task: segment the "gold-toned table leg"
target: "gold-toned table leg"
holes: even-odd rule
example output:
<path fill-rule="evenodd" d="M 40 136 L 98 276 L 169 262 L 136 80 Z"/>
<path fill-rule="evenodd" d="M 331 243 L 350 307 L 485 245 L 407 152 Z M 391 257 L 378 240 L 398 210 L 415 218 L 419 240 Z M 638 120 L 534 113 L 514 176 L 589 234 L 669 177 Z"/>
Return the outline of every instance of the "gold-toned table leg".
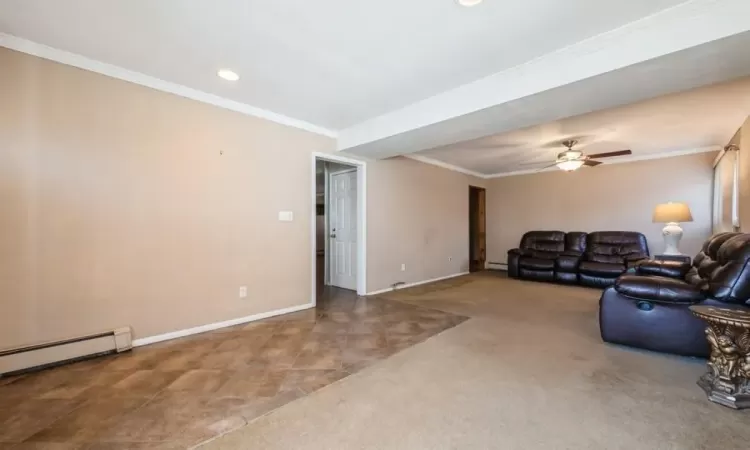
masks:
<path fill-rule="evenodd" d="M 711 401 L 736 409 L 750 408 L 750 329 L 727 324 L 711 322 L 705 331 L 707 339 L 711 347 L 711 353 L 708 364 L 708 372 L 699 379 L 698 384 L 706 393 Z"/>

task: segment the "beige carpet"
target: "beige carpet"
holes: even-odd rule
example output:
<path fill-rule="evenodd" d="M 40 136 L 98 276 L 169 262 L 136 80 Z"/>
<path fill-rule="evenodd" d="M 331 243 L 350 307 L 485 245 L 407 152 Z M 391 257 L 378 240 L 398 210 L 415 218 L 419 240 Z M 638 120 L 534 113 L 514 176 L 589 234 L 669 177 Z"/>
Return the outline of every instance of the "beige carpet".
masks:
<path fill-rule="evenodd" d="M 602 343 L 597 332 L 597 290 L 509 280 L 493 274 L 480 274 L 426 287 L 387 294 L 389 298 L 471 316 L 470 320 L 341 381 L 287 405 L 235 431 L 205 445 L 202 449 L 405 449 L 746 449 L 750 448 L 750 411 L 737 412 L 708 402 L 694 382 L 704 369 L 703 361 L 630 350 Z"/>

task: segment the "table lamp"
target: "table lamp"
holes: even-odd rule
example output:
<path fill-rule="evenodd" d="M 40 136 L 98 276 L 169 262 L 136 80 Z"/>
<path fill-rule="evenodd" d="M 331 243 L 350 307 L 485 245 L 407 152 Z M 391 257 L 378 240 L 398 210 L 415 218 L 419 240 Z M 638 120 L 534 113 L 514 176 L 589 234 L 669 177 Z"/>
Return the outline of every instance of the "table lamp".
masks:
<path fill-rule="evenodd" d="M 693 218 L 687 204 L 683 203 L 670 202 L 668 203 L 660 204 L 655 207 L 653 214 L 653 223 L 667 223 L 662 232 L 665 243 L 664 255 L 682 255 L 678 249 L 678 245 L 683 233 L 683 231 L 678 222 L 692 222 Z"/>

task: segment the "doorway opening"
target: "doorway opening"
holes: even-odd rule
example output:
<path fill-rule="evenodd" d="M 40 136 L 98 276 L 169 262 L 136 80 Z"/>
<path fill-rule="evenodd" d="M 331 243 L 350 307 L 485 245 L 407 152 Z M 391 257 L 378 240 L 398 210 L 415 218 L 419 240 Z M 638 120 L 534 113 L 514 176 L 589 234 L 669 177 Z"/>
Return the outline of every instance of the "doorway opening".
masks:
<path fill-rule="evenodd" d="M 365 295 L 365 191 L 365 163 L 360 161 L 324 154 L 314 154 L 313 159 L 314 178 L 313 265 L 313 303 L 332 288 L 345 289 L 355 291 L 360 295 Z"/>
<path fill-rule="evenodd" d="M 486 257 L 486 207 L 485 202 L 486 192 L 484 188 L 469 186 L 469 248 L 470 272 L 480 271 L 485 269 Z"/>

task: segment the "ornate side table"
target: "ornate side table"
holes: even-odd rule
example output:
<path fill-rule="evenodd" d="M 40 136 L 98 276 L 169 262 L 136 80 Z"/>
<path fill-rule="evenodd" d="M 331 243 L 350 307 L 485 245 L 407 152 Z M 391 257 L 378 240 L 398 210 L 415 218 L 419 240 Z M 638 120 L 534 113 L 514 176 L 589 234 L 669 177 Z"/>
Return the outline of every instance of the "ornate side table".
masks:
<path fill-rule="evenodd" d="M 696 305 L 690 307 L 691 312 L 708 323 L 705 333 L 711 348 L 711 353 L 708 365 L 708 372 L 699 379 L 698 384 L 707 393 L 709 400 L 736 409 L 750 408 L 750 308 L 731 308 Z"/>

